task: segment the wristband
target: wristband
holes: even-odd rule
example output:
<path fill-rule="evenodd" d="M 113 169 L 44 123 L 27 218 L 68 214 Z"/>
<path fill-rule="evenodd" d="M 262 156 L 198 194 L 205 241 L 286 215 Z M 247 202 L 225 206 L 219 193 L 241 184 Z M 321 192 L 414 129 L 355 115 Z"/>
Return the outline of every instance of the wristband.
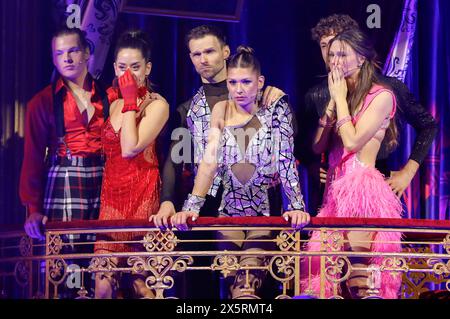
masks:
<path fill-rule="evenodd" d="M 340 127 L 346 123 L 351 121 L 352 119 L 350 115 L 348 115 L 341 119 L 342 120 L 337 121 L 336 126 L 336 132 L 338 131 Z"/>
<path fill-rule="evenodd" d="M 191 194 L 189 194 L 187 199 L 185 201 L 182 208 L 182 211 L 192 211 L 198 213 L 205 202 L 206 200 L 206 198 Z"/>

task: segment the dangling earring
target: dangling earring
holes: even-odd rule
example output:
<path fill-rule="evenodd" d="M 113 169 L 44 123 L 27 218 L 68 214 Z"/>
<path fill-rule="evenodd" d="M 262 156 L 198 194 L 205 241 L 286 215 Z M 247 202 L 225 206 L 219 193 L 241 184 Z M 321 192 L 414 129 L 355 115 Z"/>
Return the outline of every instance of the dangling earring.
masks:
<path fill-rule="evenodd" d="M 232 100 L 231 94 L 229 92 L 228 95 L 228 100 Z"/>
<path fill-rule="evenodd" d="M 259 104 L 260 100 L 261 102 L 262 96 L 263 94 L 261 89 L 258 89 L 258 92 L 256 96 L 255 103 L 258 104 Z"/>

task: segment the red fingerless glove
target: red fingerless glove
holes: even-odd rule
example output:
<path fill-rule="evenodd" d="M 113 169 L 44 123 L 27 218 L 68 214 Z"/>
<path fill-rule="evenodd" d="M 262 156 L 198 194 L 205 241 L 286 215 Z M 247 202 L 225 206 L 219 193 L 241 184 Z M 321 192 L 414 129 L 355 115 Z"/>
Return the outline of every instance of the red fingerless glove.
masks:
<path fill-rule="evenodd" d="M 124 106 L 121 113 L 124 113 L 130 111 L 139 111 L 139 107 L 137 105 L 138 91 L 138 87 L 136 81 L 131 72 L 128 68 L 123 75 L 119 77 L 118 81 L 121 94 L 124 101 Z"/>

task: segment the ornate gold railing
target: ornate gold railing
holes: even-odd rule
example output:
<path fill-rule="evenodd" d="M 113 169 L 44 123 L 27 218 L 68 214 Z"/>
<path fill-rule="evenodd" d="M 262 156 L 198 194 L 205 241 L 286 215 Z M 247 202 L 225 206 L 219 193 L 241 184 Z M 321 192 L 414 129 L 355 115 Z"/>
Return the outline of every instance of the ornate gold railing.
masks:
<path fill-rule="evenodd" d="M 300 279 L 308 281 L 310 277 L 308 264 L 311 258 L 320 258 L 320 291 L 313 297 L 320 298 L 344 298 L 339 288 L 348 278 L 351 271 L 362 271 L 367 273 L 368 292 L 365 298 L 380 298 L 380 274 L 386 272 L 403 276 L 398 298 L 419 298 L 425 292 L 436 290 L 450 291 L 450 221 L 417 220 L 312 218 L 311 224 L 301 232 L 293 230 L 281 217 L 241 218 L 210 218 L 204 217 L 191 224 L 192 230 L 181 235 L 177 230 L 161 231 L 146 221 L 100 221 L 57 223 L 48 223 L 45 233 L 45 241 L 34 241 L 27 237 L 19 227 L 2 227 L 0 234 L 0 296 L 10 298 L 94 298 L 92 274 L 116 273 L 140 275 L 152 298 L 166 298 L 168 291 L 176 286 L 177 274 L 188 274 L 194 271 L 219 272 L 223 278 L 228 278 L 237 272 L 242 282 L 236 298 L 259 298 L 253 280 L 255 272 L 267 276 L 277 283 L 278 290 L 275 298 L 282 299 L 315 294 L 309 287 L 300 284 Z M 348 241 L 345 235 L 349 231 L 384 232 L 399 232 L 403 234 L 401 252 L 376 253 L 368 251 L 347 251 L 343 249 Z M 132 251 L 125 250 L 113 252 L 94 253 L 93 249 L 95 242 L 93 234 L 98 238 L 107 234 L 127 234 L 127 240 L 109 240 L 109 244 L 126 244 L 134 247 Z M 250 239 L 219 239 L 211 236 L 199 237 L 212 231 L 219 231 L 223 234 L 240 231 L 266 232 L 271 235 Z M 306 251 L 302 248 L 309 239 L 308 231 L 320 231 L 320 250 Z M 356 257 L 366 258 L 377 257 L 385 258 L 380 265 L 354 266 L 351 260 Z M 252 246 L 254 250 L 224 250 L 220 247 L 230 242 Z M 331 297 L 325 294 L 326 281 L 333 286 L 333 293 Z M 202 256 L 210 257 L 211 262 L 198 264 L 195 260 Z M 246 262 L 257 257 L 263 262 L 256 263 Z M 192 245 L 206 245 L 207 249 L 197 249 Z M 189 298 L 189 296 L 175 295 L 170 298 Z M 254 247 L 265 247 L 256 251 Z"/>

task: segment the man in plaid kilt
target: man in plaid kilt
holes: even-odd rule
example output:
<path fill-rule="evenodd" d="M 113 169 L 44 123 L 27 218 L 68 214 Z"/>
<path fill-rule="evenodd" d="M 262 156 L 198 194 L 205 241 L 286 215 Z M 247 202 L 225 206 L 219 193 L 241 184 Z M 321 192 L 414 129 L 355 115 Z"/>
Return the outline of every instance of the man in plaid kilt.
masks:
<path fill-rule="evenodd" d="M 90 55 L 90 50 L 84 32 L 76 28 L 63 28 L 56 32 L 52 39 L 52 52 L 53 62 L 57 72 L 53 82 L 32 98 L 27 105 L 25 128 L 24 158 L 20 181 L 20 197 L 27 210 L 27 218 L 25 224 L 25 231 L 32 238 L 43 239 L 42 227 L 47 220 L 56 221 L 91 220 L 98 218 L 103 167 L 101 140 L 101 129 L 104 121 L 108 114 L 109 104 L 107 94 L 88 73 L 87 65 Z"/>

